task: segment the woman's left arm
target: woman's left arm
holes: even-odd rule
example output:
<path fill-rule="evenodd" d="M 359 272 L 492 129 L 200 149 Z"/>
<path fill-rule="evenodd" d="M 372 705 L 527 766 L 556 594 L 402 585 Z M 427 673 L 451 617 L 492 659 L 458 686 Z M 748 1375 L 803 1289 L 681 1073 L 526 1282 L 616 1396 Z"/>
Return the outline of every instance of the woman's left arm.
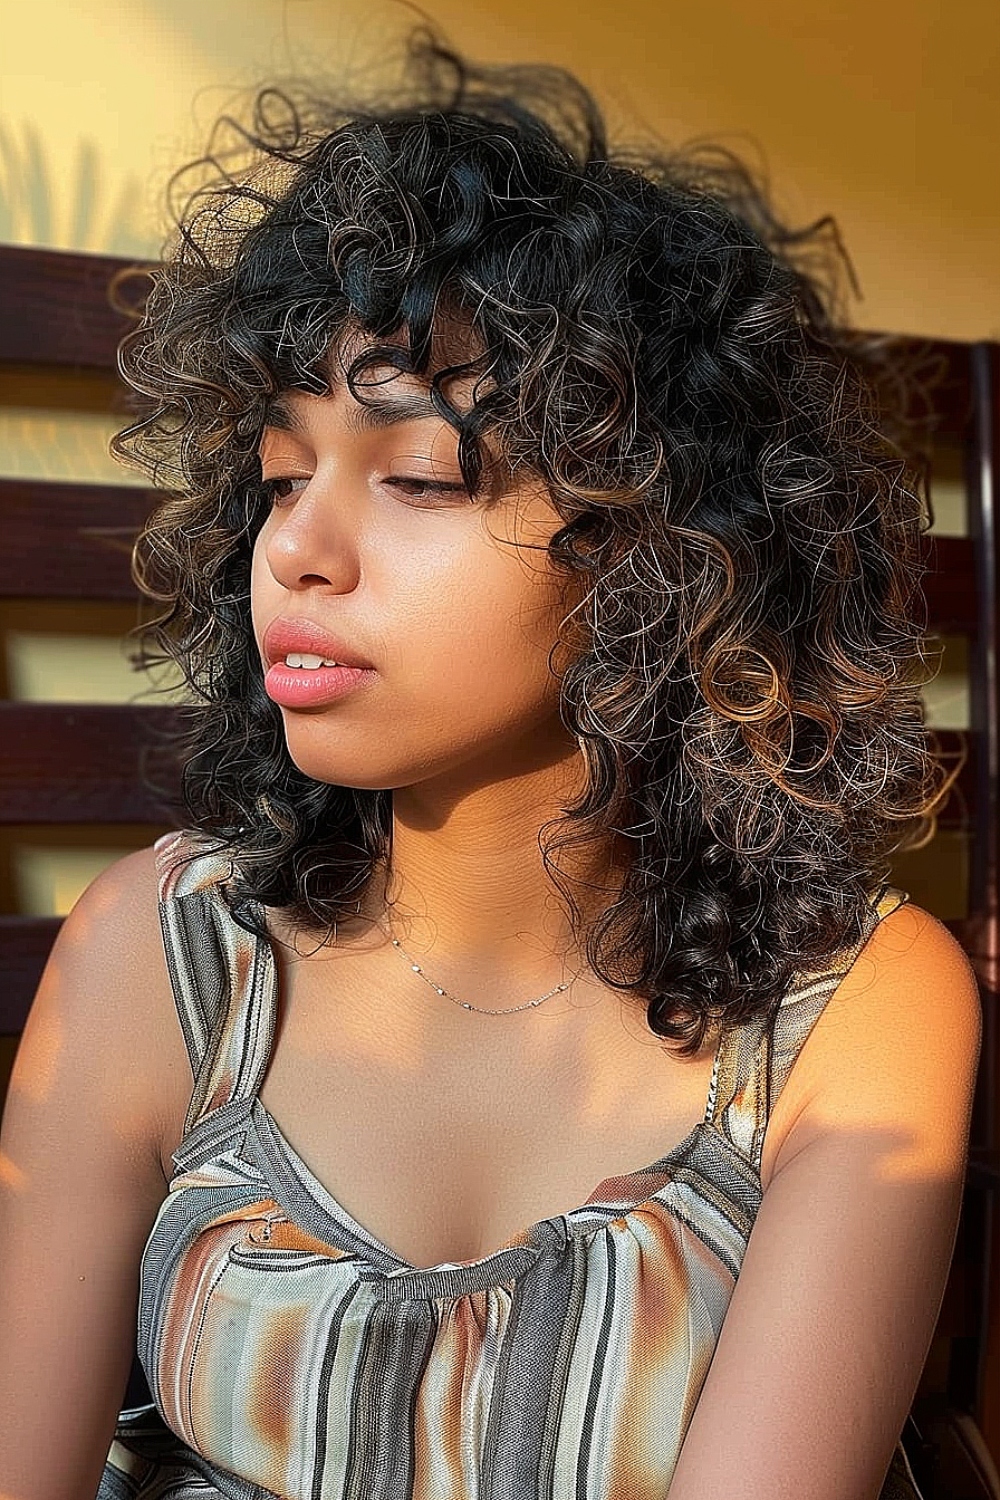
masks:
<path fill-rule="evenodd" d="M 670 1500 L 876 1500 L 920 1378 L 944 1295 L 961 1206 L 971 1112 L 981 1040 L 981 1007 L 974 974 L 965 953 L 943 925 L 919 907 L 904 905 L 884 919 L 816 1023 L 793 1068 L 796 1108 L 767 1185 L 713 1359 L 681 1450 L 669 1492 Z"/>

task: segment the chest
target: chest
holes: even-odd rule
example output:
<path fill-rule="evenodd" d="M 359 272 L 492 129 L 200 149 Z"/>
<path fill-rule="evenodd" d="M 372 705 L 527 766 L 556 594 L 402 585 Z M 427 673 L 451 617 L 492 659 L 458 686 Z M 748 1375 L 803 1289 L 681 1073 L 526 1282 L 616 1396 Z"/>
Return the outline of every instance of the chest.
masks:
<path fill-rule="evenodd" d="M 642 1005 L 600 987 L 554 997 L 536 1010 L 498 1017 L 465 1011 L 399 972 L 398 955 L 345 950 L 307 959 L 278 957 L 278 1010 L 270 1055 L 258 1096 L 289 1144 L 329 1193 L 365 1229 L 412 1266 L 425 1266 L 484 1257 L 534 1223 L 584 1205 L 606 1180 L 639 1172 L 684 1140 L 704 1117 L 715 1054 L 715 1036 L 697 1057 L 685 1059 L 649 1030 Z M 177 1097 L 179 1121 L 187 1101 Z"/>

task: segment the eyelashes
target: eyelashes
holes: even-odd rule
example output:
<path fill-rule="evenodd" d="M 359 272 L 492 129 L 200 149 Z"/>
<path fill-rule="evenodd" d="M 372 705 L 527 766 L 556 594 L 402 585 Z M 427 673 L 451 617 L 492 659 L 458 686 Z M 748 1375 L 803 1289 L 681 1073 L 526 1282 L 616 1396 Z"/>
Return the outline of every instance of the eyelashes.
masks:
<path fill-rule="evenodd" d="M 255 486 L 256 492 L 268 505 L 273 507 L 279 498 L 287 498 L 279 487 L 294 482 L 290 479 L 280 478 L 258 481 Z"/>
<path fill-rule="evenodd" d="M 429 495 L 462 494 L 468 495 L 468 490 L 463 483 L 437 481 L 415 476 L 389 476 L 382 481 L 386 485 L 397 489 L 411 498 L 419 499 Z M 259 494 L 271 508 L 280 508 L 279 501 L 288 498 L 293 491 L 285 491 L 283 487 L 306 481 L 303 476 L 279 477 L 257 482 L 256 489 Z"/>

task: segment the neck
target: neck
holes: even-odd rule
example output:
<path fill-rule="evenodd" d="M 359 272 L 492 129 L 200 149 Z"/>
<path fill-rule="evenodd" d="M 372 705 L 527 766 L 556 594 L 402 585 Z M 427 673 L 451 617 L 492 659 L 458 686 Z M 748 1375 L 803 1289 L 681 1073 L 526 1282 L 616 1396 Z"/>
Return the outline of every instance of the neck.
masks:
<path fill-rule="evenodd" d="M 412 958 L 426 966 L 428 978 L 453 992 L 478 1004 L 508 1006 L 529 999 L 588 969 L 564 902 L 543 864 L 538 832 L 549 819 L 556 819 L 581 782 L 582 762 L 574 742 L 572 750 L 542 764 L 515 769 L 502 779 L 445 778 L 394 791 L 392 842 L 388 861 L 379 867 L 366 895 L 363 914 L 397 938 Z M 586 924 L 615 898 L 625 871 L 605 847 L 597 851 L 560 851 L 552 860 L 567 880 Z"/>

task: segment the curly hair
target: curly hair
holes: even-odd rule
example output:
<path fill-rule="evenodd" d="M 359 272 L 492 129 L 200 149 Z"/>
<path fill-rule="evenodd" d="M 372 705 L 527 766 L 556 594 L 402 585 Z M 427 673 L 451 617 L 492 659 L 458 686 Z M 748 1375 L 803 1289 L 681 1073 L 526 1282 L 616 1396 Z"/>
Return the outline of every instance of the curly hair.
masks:
<path fill-rule="evenodd" d="M 617 898 L 584 931 L 572 892 L 566 896 L 590 968 L 606 983 L 644 1001 L 649 1028 L 693 1056 L 712 1027 L 772 1015 L 792 976 L 860 938 L 866 903 L 889 875 L 891 853 L 927 840 L 947 782 L 922 708 L 927 669 L 920 537 L 926 526 L 925 473 L 889 431 L 877 394 L 878 340 L 845 330 L 837 268 L 847 259 L 830 216 L 795 231 L 777 218 L 766 187 L 737 155 L 710 141 L 608 149 L 605 121 L 591 94 L 567 70 L 545 65 L 473 66 L 422 25 L 409 34 L 403 84 L 359 98 L 302 81 L 256 88 L 249 123 L 229 112 L 218 119 L 205 155 L 173 175 L 171 190 L 196 168 L 205 180 L 187 192 L 118 357 L 135 419 L 112 439 L 112 452 L 166 490 L 134 544 L 133 581 L 166 610 L 139 627 L 138 667 L 174 661 L 196 699 L 180 708 L 176 750 L 188 823 L 232 858 L 226 900 L 240 925 L 267 936 L 258 903 L 281 907 L 302 927 L 337 932 L 391 844 L 392 792 L 319 783 L 291 762 L 279 709 L 264 692 L 248 604 L 252 547 L 267 514 L 257 449 L 274 399 L 291 389 L 327 394 L 329 352 L 350 325 L 376 340 L 347 370 L 350 392 L 369 363 L 390 361 L 422 378 L 459 439 L 461 474 L 475 497 L 491 464 L 542 478 L 563 523 L 548 545 L 553 564 L 580 579 L 585 601 L 560 627 L 572 659 L 561 682 L 560 713 L 584 758 L 584 792 L 538 833 L 548 874 L 554 848 L 625 839 L 630 863 Z M 431 334 L 444 309 L 460 309 L 478 337 L 476 401 L 458 412 L 442 389 L 457 367 L 430 373 Z"/>

